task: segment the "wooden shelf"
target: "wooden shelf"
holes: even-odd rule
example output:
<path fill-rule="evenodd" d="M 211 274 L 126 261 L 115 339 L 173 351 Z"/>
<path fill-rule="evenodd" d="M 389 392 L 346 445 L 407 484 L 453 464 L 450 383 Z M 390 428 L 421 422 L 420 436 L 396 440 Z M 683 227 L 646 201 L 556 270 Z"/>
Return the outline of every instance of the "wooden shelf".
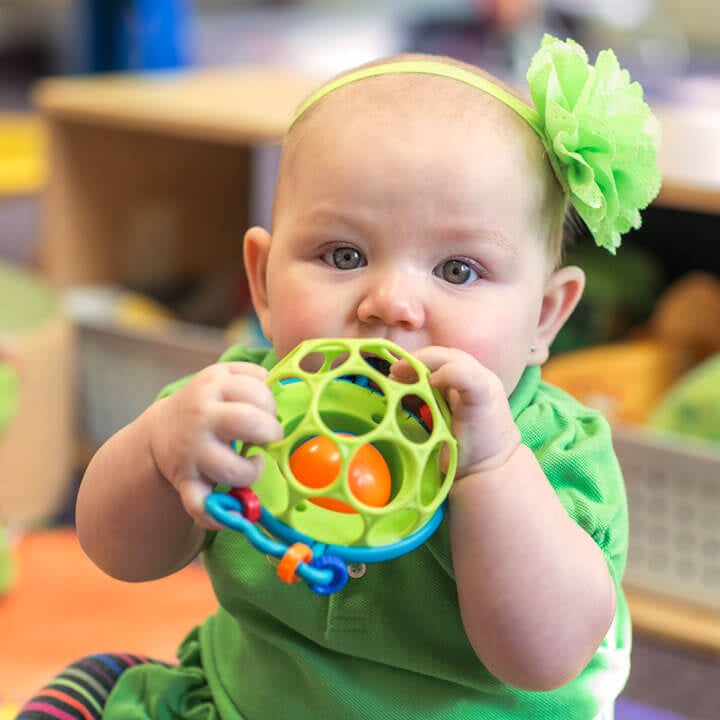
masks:
<path fill-rule="evenodd" d="M 656 638 L 675 645 L 720 655 L 720 612 L 696 606 L 683 602 L 661 597 L 654 594 L 626 587 L 625 590 L 633 622 L 634 631 L 638 634 Z"/>
<path fill-rule="evenodd" d="M 287 68 L 256 67 L 249 69 L 219 68 L 135 74 L 113 74 L 45 79 L 36 84 L 33 93 L 33 102 L 50 121 L 71 121 L 119 129 L 134 129 L 181 137 L 241 144 L 274 141 L 281 137 L 295 109 L 318 83 L 318 78 L 293 72 Z"/>
<path fill-rule="evenodd" d="M 58 287 L 97 283 L 122 283 L 146 288 L 166 286 L 225 268 L 241 268 L 243 235 L 250 222 L 252 201 L 258 191 L 250 149 L 264 143 L 277 142 L 302 99 L 317 85 L 317 79 L 276 68 L 232 69 L 218 68 L 193 71 L 54 78 L 37 83 L 32 96 L 48 128 L 50 175 L 43 201 L 41 258 L 44 275 Z"/>
<path fill-rule="evenodd" d="M 710 107 L 671 105 L 659 105 L 655 109 L 662 131 L 662 144 L 658 160 L 663 172 L 663 186 L 656 204 L 682 210 L 720 214 L 720 107 Z"/>

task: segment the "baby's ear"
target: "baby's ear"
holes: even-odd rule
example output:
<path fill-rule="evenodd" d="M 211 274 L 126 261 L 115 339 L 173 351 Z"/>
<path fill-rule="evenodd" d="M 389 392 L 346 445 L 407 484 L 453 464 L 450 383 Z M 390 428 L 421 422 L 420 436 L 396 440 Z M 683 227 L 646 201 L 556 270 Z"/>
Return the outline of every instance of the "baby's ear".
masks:
<path fill-rule="evenodd" d="M 558 333 L 574 310 L 582 295 L 585 284 L 585 274 L 578 266 L 567 266 L 554 271 L 547 280 L 533 348 L 528 352 L 528 365 L 541 365 L 548 359 L 550 346 Z"/>
<path fill-rule="evenodd" d="M 244 237 L 244 262 L 252 303 L 264 334 L 268 340 L 272 342 L 270 314 L 267 292 L 267 268 L 271 239 L 270 235 L 263 227 L 255 226 L 247 230 Z"/>

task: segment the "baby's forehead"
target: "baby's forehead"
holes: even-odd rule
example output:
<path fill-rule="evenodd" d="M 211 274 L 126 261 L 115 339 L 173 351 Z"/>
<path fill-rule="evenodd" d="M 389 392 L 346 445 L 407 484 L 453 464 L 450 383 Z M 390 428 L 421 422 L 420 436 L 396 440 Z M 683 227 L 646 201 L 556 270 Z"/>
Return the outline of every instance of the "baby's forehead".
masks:
<path fill-rule="evenodd" d="M 427 74 L 393 73 L 365 78 L 340 87 L 325 96 L 303 113 L 300 122 L 313 116 L 319 120 L 334 121 L 334 116 L 360 114 L 368 121 L 376 117 L 395 118 L 406 121 L 419 116 L 457 117 L 458 113 L 467 113 L 476 110 L 486 115 L 497 106 L 497 111 L 502 115 L 504 106 L 486 93 L 451 78 Z"/>
<path fill-rule="evenodd" d="M 338 87 L 308 107 L 300 116 L 285 139 L 283 156 L 289 161 L 298 148 L 310 142 L 314 147 L 318 141 L 326 147 L 337 137 L 370 137 L 380 134 L 386 139 L 424 143 L 428 138 L 436 145 L 449 135 L 470 140 L 476 134 L 490 134 L 513 154 L 519 151 L 524 155 L 544 157 L 544 150 L 531 128 L 512 110 L 487 92 L 449 77 L 416 73 L 391 73 L 366 78 Z"/>

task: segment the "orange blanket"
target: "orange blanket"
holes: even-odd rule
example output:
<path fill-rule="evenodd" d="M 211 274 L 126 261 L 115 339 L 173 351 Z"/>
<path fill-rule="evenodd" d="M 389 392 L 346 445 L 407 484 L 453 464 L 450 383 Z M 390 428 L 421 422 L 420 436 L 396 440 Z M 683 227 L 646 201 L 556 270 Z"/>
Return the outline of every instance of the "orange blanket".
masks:
<path fill-rule="evenodd" d="M 0 703 L 18 703 L 27 699 L 60 669 L 77 658 L 92 653 L 109 651 L 130 652 L 170 660 L 184 634 L 217 607 L 206 573 L 197 563 L 163 580 L 137 584 L 124 583 L 107 577 L 86 558 L 71 530 L 63 529 L 31 533 L 21 538 L 15 550 L 16 579 L 8 594 L 0 599 Z"/>

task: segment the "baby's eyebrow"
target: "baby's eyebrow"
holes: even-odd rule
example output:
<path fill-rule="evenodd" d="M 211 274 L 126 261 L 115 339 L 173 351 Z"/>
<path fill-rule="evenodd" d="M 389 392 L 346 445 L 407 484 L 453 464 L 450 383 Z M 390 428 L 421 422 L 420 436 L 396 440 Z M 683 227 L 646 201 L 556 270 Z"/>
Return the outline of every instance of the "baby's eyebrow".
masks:
<path fill-rule="evenodd" d="M 487 244 L 498 246 L 514 254 L 518 254 L 518 245 L 499 229 L 492 227 L 483 227 L 479 228 L 453 225 L 447 225 L 437 229 L 438 236 L 444 244 L 445 242 L 460 246 L 464 245 Z"/>
<path fill-rule="evenodd" d="M 354 220 L 357 214 L 357 209 L 348 210 L 347 208 L 339 207 L 337 203 L 331 202 L 317 202 L 300 213 L 300 218 L 304 220 L 325 222 L 326 221 L 350 222 Z"/>
<path fill-rule="evenodd" d="M 329 225 L 333 226 L 352 227 L 356 227 L 362 224 L 362 218 L 348 213 L 326 208 L 314 208 L 301 214 L 298 219 L 302 223 L 311 226 L 323 227 Z"/>
<path fill-rule="evenodd" d="M 439 245 L 447 245 L 459 248 L 483 245 L 497 246 L 516 256 L 519 251 L 518 243 L 513 241 L 506 233 L 491 225 L 477 227 L 450 222 L 441 222 L 436 226 L 430 225 L 429 231 L 437 240 Z M 314 207 L 299 215 L 298 221 L 307 227 L 320 229 L 328 227 L 363 232 L 370 232 L 373 226 L 372 214 L 359 211 L 349 212 L 333 208 L 323 207 Z"/>

